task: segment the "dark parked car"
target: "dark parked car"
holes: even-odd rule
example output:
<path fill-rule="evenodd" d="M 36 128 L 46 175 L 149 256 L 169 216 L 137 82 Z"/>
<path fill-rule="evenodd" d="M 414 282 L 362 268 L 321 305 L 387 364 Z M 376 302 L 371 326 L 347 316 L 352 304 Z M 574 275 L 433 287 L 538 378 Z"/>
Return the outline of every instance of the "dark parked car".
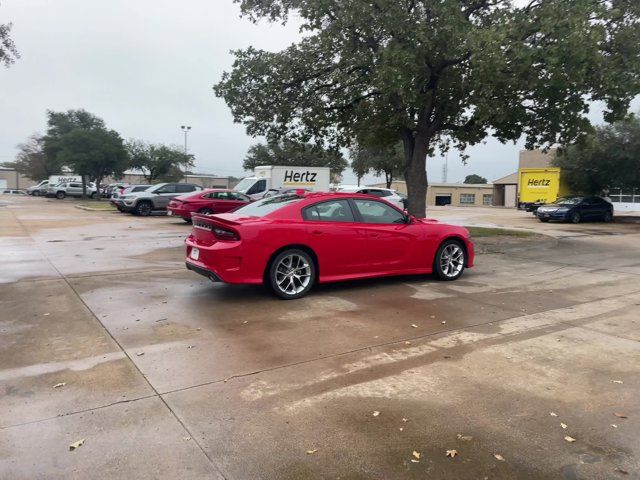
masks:
<path fill-rule="evenodd" d="M 584 220 L 601 220 L 607 222 L 613 221 L 613 204 L 600 197 L 591 196 L 593 197 L 564 197 L 557 199 L 554 203 L 541 206 L 536 210 L 536 215 L 542 223 L 551 220 L 565 221 L 575 223 L 579 223 Z"/>

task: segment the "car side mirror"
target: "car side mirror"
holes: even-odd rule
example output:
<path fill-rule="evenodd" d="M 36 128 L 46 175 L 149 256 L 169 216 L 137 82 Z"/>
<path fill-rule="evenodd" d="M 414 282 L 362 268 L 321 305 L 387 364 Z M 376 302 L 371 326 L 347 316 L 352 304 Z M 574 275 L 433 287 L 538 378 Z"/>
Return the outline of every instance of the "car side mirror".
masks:
<path fill-rule="evenodd" d="M 412 220 L 412 216 L 408 214 L 407 213 L 404 217 L 404 223 L 407 224 L 411 224 Z"/>

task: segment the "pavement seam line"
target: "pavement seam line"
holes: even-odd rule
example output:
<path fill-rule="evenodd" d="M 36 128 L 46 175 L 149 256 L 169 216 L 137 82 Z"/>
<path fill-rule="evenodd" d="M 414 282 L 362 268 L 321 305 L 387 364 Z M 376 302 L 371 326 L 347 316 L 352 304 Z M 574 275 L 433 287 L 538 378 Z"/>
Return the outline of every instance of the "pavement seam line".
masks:
<path fill-rule="evenodd" d="M 558 309 L 553 309 L 531 314 L 522 314 L 507 318 L 499 320 L 494 320 L 487 322 L 482 322 L 460 328 L 455 328 L 447 329 L 423 335 L 414 336 L 368 346 L 311 359 L 280 365 L 245 373 L 230 376 L 224 379 L 219 379 L 195 385 L 167 391 L 161 393 L 161 395 L 168 395 L 185 391 L 195 388 L 216 384 L 229 382 L 229 380 L 249 377 L 260 374 L 307 364 L 360 352 L 402 343 L 412 340 L 419 340 L 446 334 L 464 332 L 474 328 L 501 323 L 532 315 L 551 312 Z M 640 294 L 640 290 L 606 298 L 611 299 L 626 297 L 630 295 Z M 596 299 L 576 304 L 566 308 L 572 308 L 594 302 L 604 300 L 602 299 Z M 576 328 L 582 328 L 578 325 L 573 325 L 571 320 L 557 322 Z M 500 333 L 499 335 L 504 336 L 509 335 L 508 333 Z"/>
<path fill-rule="evenodd" d="M 69 281 L 53 263 L 40 247 L 38 243 L 13 211 L 11 212 L 17 222 L 29 236 L 35 247 L 51 266 L 74 294 L 95 320 L 129 360 L 135 369 L 141 376 L 154 393 L 152 396 L 156 396 L 160 400 L 175 419 L 189 435 L 213 468 L 224 480 L 228 478 L 204 449 L 201 444 L 188 428 L 153 385 L 128 353 L 110 331 L 102 322 L 92 309 L 88 305 Z"/>

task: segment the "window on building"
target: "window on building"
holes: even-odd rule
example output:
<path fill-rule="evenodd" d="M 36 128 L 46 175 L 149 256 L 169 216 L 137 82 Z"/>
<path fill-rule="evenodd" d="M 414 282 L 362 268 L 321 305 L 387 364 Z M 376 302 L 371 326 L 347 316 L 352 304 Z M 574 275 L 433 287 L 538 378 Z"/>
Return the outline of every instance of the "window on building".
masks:
<path fill-rule="evenodd" d="M 487 206 L 491 206 L 492 205 L 493 195 L 491 194 L 483 194 L 483 205 Z"/>
<path fill-rule="evenodd" d="M 475 204 L 475 194 L 467 194 L 464 193 L 460 194 L 460 204 L 463 205 L 471 205 Z"/>

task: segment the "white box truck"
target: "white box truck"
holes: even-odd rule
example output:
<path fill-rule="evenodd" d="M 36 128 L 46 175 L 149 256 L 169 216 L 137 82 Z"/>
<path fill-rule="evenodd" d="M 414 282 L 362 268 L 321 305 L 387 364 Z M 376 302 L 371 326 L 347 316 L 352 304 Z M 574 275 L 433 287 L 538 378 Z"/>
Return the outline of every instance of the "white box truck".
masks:
<path fill-rule="evenodd" d="M 74 182 L 82 182 L 82 177 L 77 175 L 69 174 L 67 175 L 54 175 L 50 176 L 48 180 L 43 180 L 36 185 L 28 188 L 27 190 L 27 194 L 35 196 L 46 195 L 46 192 L 49 186 L 53 186 L 61 183 Z"/>
<path fill-rule="evenodd" d="M 293 189 L 298 188 L 313 191 L 329 191 L 330 183 L 330 167 L 312 167 L 294 166 L 290 167 L 282 166 L 260 166 L 255 168 L 253 175 L 245 178 L 236 185 L 235 190 L 245 194 L 255 199 L 262 198 L 268 191 L 277 191 L 290 188 Z"/>

